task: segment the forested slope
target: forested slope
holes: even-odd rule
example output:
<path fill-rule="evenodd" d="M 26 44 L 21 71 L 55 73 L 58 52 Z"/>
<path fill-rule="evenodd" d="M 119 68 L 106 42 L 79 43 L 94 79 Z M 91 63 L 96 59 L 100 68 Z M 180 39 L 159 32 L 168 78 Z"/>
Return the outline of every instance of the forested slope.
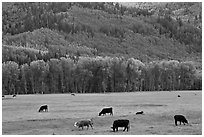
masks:
<path fill-rule="evenodd" d="M 133 7 L 129 8 L 116 3 L 90 3 L 3 3 L 2 16 L 3 40 L 2 38 L 3 85 L 3 94 L 22 93 L 53 93 L 76 92 L 86 93 L 89 92 L 111 92 L 161 90 L 174 90 L 201 89 L 202 37 L 201 29 L 197 27 L 201 19 L 200 12 L 196 11 L 196 16 L 195 25 L 191 22 L 185 21 L 180 16 L 176 16 L 175 8 L 173 11 L 171 5 L 167 5 L 171 12 L 164 11 L 160 11 L 160 8 L 152 10 Z M 195 3 L 192 7 L 200 4 Z"/>

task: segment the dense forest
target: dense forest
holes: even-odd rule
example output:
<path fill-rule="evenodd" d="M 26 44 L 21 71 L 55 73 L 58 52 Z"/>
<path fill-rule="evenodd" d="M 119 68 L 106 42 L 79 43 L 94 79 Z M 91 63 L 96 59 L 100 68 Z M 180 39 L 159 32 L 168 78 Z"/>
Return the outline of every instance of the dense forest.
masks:
<path fill-rule="evenodd" d="M 120 3 L 91 2 L 43 3 L 21 2 L 19 3 L 3 3 L 2 16 L 2 27 L 3 31 L 2 42 L 2 94 L 24 94 L 47 93 L 92 93 L 119 92 L 175 90 L 200 90 L 202 87 L 202 70 L 201 66 L 202 60 L 202 28 L 197 26 L 202 20 L 202 15 L 200 11 L 196 11 L 194 21 L 186 21 L 182 20 L 182 16 L 173 16 L 174 11 L 170 5 L 166 6 L 167 10 L 155 9 L 157 10 L 134 7 L 127 7 Z M 201 3 L 184 3 L 179 5 L 180 9 L 188 7 L 188 11 L 184 9 L 183 17 L 195 11 L 189 10 L 193 6 L 200 6 Z"/>
<path fill-rule="evenodd" d="M 29 64 L 24 64 L 20 66 L 14 61 L 10 61 L 3 63 L 2 67 L 3 73 L 3 90 L 4 94 L 12 94 L 14 93 L 23 94 L 42 93 L 40 92 L 49 93 L 71 93 L 69 92 L 85 93 L 117 92 L 145 91 L 176 90 L 184 90 L 201 89 L 201 77 L 196 70 L 192 62 L 179 62 L 174 60 L 168 61 L 152 62 L 148 64 L 145 64 L 140 61 L 133 58 L 125 59 L 116 57 L 112 58 L 108 57 L 101 57 L 80 57 L 77 59 L 72 59 L 68 57 L 62 57 L 58 59 L 53 58 L 46 62 L 42 60 L 33 61 Z"/>

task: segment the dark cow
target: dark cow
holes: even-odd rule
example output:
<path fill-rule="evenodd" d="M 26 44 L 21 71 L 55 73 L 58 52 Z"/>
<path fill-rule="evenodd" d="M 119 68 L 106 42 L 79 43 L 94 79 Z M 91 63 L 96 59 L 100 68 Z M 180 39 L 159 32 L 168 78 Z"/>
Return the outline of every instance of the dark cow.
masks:
<path fill-rule="evenodd" d="M 16 97 L 16 94 L 13 94 L 13 97 Z"/>
<path fill-rule="evenodd" d="M 113 111 L 111 106 L 110 108 L 103 108 L 101 112 L 100 111 L 99 116 L 104 115 L 106 115 L 106 113 L 110 113 L 110 115 L 113 115 Z"/>
<path fill-rule="evenodd" d="M 136 115 L 140 114 L 144 114 L 144 112 L 143 111 L 139 111 L 135 113 L 137 114 Z"/>
<path fill-rule="evenodd" d="M 177 121 L 179 121 L 180 123 L 181 126 L 181 121 L 185 126 L 185 123 L 189 124 L 188 123 L 188 122 L 184 116 L 182 115 L 175 115 L 174 117 L 176 127 L 177 125 Z"/>
<path fill-rule="evenodd" d="M 85 120 L 81 120 L 77 122 L 74 123 L 74 126 L 80 128 L 81 127 L 83 131 L 83 127 L 86 126 L 87 126 L 87 131 L 89 127 L 89 124 L 92 128 L 93 130 L 93 124 L 92 119 L 89 119 Z"/>
<path fill-rule="evenodd" d="M 48 105 L 44 105 L 40 107 L 39 112 L 42 112 L 40 111 L 44 112 L 43 111 L 48 112 Z"/>
<path fill-rule="evenodd" d="M 75 96 L 75 94 L 73 93 L 70 94 L 73 96 Z"/>
<path fill-rule="evenodd" d="M 180 97 L 180 95 L 177 96 Z"/>
<path fill-rule="evenodd" d="M 129 120 L 125 119 L 118 119 L 120 120 L 115 120 L 113 123 L 113 127 L 111 127 L 115 133 L 115 130 L 118 131 L 118 127 L 124 127 L 124 131 L 123 129 L 124 132 L 127 128 L 127 133 L 130 127 L 130 125 Z"/>
<path fill-rule="evenodd" d="M 6 96 L 2 95 L 3 98 Z"/>

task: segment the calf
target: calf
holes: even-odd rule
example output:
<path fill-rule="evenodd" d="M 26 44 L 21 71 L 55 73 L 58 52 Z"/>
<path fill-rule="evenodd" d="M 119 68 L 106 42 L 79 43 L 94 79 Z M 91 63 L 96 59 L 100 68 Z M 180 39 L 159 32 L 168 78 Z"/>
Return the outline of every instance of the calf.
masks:
<path fill-rule="evenodd" d="M 188 123 L 188 122 L 184 116 L 182 115 L 175 115 L 174 117 L 176 127 L 177 125 L 177 121 L 179 121 L 180 123 L 181 126 L 181 121 L 185 126 L 185 123 L 189 124 Z"/>
<path fill-rule="evenodd" d="M 40 107 L 39 112 L 43 111 L 42 112 L 45 110 L 45 112 L 48 112 L 48 106 L 46 105 L 44 105 Z"/>
<path fill-rule="evenodd" d="M 87 131 L 89 127 L 89 124 L 92 128 L 93 130 L 93 124 L 92 119 L 89 119 L 85 120 L 81 120 L 77 122 L 74 123 L 74 126 L 80 128 L 81 127 L 83 131 L 83 127 L 86 126 L 87 126 Z"/>
<path fill-rule="evenodd" d="M 75 94 L 73 93 L 70 94 L 73 96 L 75 96 Z"/>
<path fill-rule="evenodd" d="M 113 115 L 113 111 L 111 106 L 110 108 L 103 108 L 101 112 L 100 111 L 99 116 L 103 115 L 101 114 L 106 115 L 106 113 L 110 113 L 110 115 Z"/>
<path fill-rule="evenodd" d="M 144 112 L 142 111 L 138 111 L 140 112 L 136 112 L 136 115 L 140 114 L 144 114 Z"/>
<path fill-rule="evenodd" d="M 118 127 L 124 127 L 124 131 L 123 129 L 124 132 L 127 128 L 127 133 L 130 127 L 129 120 L 125 119 L 118 119 L 120 120 L 115 120 L 113 123 L 113 127 L 111 127 L 115 133 L 115 128 L 117 132 L 118 131 Z"/>

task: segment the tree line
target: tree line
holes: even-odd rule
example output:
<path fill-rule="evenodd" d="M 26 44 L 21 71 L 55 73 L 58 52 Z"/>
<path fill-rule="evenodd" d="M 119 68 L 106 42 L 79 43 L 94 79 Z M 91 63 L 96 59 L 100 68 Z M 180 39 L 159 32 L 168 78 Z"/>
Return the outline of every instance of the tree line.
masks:
<path fill-rule="evenodd" d="M 145 64 L 138 60 L 133 58 L 128 58 L 128 59 L 116 57 L 103 57 L 99 56 L 95 57 L 84 57 L 80 56 L 80 57 L 73 59 L 69 57 L 62 57 L 58 59 L 53 58 L 47 61 L 41 60 L 32 61 L 30 64 L 27 63 L 20 65 L 13 61 L 2 62 L 2 94 L 28 94 L 47 93 L 45 94 L 54 93 L 94 93 L 117 92 L 153 91 L 187 90 L 198 90 L 202 89 L 202 79 L 192 62 L 179 62 L 175 60 L 165 61 L 156 61 Z"/>
<path fill-rule="evenodd" d="M 61 45 L 49 45 L 45 46 L 48 48 L 45 50 L 38 50 L 33 48 L 25 47 L 20 46 L 20 47 L 4 45 L 2 45 L 2 62 L 13 61 L 17 63 L 18 65 L 29 64 L 33 61 L 38 60 L 42 60 L 47 61 L 51 59 L 52 58 L 60 59 L 62 57 L 67 57 L 67 56 L 73 59 L 81 55 L 92 56 L 96 54 L 97 52 L 97 50 L 83 46 L 73 45 L 71 44 L 67 46 L 66 47 Z"/>

